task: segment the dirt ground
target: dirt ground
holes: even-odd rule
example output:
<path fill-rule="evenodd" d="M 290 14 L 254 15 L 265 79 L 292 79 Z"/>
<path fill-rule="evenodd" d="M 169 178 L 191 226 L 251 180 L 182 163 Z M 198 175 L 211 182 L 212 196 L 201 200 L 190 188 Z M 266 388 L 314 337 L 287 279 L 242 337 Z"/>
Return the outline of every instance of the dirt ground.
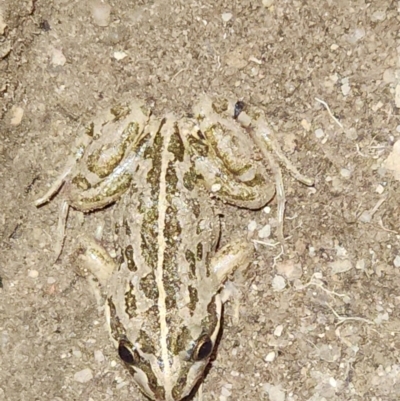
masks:
<path fill-rule="evenodd" d="M 0 241 L 0 400 L 31 401 L 36 400 L 67 401 L 144 400 L 116 355 L 105 328 L 103 316 L 85 282 L 68 262 L 76 234 L 84 230 L 91 234 L 102 221 L 109 222 L 110 208 L 87 216 L 71 210 L 65 247 L 58 263 L 52 263 L 60 201 L 59 197 L 39 209 L 32 203 L 47 190 L 73 150 L 78 128 L 106 107 L 127 96 L 143 99 L 160 115 L 169 110 L 182 115 L 189 112 L 194 101 L 203 93 L 238 98 L 264 109 L 286 155 L 305 174 L 316 179 L 314 188 L 308 188 L 283 172 L 287 200 L 285 227 L 287 239 L 283 255 L 275 240 L 276 200 L 266 210 L 254 212 L 225 207 L 224 238 L 239 233 L 270 245 L 257 244 L 257 259 L 248 271 L 240 305 L 239 324 L 234 324 L 234 304 L 226 304 L 223 336 L 216 357 L 204 381 L 203 400 L 259 400 L 282 401 L 355 400 L 387 401 L 400 399 L 400 243 L 399 181 L 385 163 L 400 135 L 400 91 L 399 2 L 379 0 L 372 1 L 322 0 L 313 2 L 278 0 L 208 1 L 112 0 L 109 19 L 93 15 L 102 3 L 97 1 L 1 0 L 0 5 Z M 260 238 L 265 231 L 272 227 L 271 238 Z"/>

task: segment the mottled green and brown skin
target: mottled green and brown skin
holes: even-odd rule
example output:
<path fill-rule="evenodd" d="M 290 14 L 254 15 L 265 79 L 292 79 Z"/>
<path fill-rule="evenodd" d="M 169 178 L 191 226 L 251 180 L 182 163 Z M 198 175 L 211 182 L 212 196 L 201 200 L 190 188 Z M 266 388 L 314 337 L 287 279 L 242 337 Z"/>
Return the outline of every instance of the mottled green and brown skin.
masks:
<path fill-rule="evenodd" d="M 194 109 L 195 118 L 177 118 L 171 114 L 159 120 L 149 114 L 139 102 L 114 108 L 107 116 L 92 123 L 86 132 L 94 138 L 70 165 L 59 181 L 63 182 L 64 210 L 70 206 L 83 211 L 95 210 L 118 200 L 113 209 L 117 261 L 112 260 L 98 244 L 82 239 L 82 259 L 101 284 L 106 294 L 106 316 L 112 339 L 122 360 L 143 392 L 153 400 L 178 401 L 189 394 L 202 375 L 212 353 L 220 328 L 222 304 L 226 299 L 221 289 L 228 275 L 238 268 L 245 267 L 252 261 L 253 247 L 245 240 L 236 240 L 220 249 L 216 249 L 220 233 L 220 225 L 210 198 L 210 192 L 225 201 L 241 207 L 260 208 L 273 197 L 275 188 L 262 164 L 254 161 L 252 142 L 233 117 L 234 102 L 213 102 L 205 96 Z M 37 202 L 49 199 L 49 194 Z"/>

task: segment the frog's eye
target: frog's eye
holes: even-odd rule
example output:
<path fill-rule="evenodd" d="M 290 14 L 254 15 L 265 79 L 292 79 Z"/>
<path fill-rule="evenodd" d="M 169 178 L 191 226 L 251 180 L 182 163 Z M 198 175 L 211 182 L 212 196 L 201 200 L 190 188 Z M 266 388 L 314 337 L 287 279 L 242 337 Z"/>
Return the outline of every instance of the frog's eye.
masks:
<path fill-rule="evenodd" d="M 119 343 L 118 350 L 119 357 L 120 357 L 122 361 L 130 365 L 134 365 L 138 364 L 140 360 L 140 356 L 136 350 L 132 350 L 131 344 L 125 340 L 121 340 Z"/>
<path fill-rule="evenodd" d="M 209 335 L 206 334 L 201 336 L 198 340 L 196 345 L 192 353 L 192 359 L 195 361 L 200 361 L 205 359 L 209 357 L 213 349 L 213 343 Z"/>

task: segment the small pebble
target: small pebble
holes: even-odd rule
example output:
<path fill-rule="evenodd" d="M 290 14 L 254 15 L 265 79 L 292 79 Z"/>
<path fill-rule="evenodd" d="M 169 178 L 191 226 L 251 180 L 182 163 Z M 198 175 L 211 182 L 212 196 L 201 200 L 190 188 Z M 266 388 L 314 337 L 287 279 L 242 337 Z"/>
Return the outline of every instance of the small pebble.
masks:
<path fill-rule="evenodd" d="M 28 276 L 31 278 L 37 278 L 39 276 L 39 272 L 36 270 L 29 270 Z"/>
<path fill-rule="evenodd" d="M 104 355 L 101 350 L 95 350 L 94 355 L 96 362 L 100 363 L 104 362 L 105 358 Z"/>
<path fill-rule="evenodd" d="M 341 85 L 341 89 L 343 96 L 347 96 L 350 92 L 351 88 L 349 83 L 346 81 Z"/>
<path fill-rule="evenodd" d="M 319 128 L 319 129 L 316 130 L 315 133 L 316 138 L 319 139 L 323 138 L 324 136 L 325 135 L 323 130 Z"/>
<path fill-rule="evenodd" d="M 230 21 L 233 15 L 231 14 L 233 13 L 223 13 L 222 15 L 222 19 L 225 23 L 226 22 Z"/>
<path fill-rule="evenodd" d="M 275 329 L 273 334 L 275 335 L 273 336 L 280 337 L 283 331 L 283 325 L 278 325 Z"/>
<path fill-rule="evenodd" d="M 269 353 L 268 353 L 266 357 L 265 356 L 265 361 L 268 362 L 273 362 L 276 356 L 275 352 L 273 351 Z"/>
<path fill-rule="evenodd" d="M 395 267 L 398 268 L 400 267 L 400 255 L 397 255 L 394 260 L 394 262 L 393 262 Z"/>
<path fill-rule="evenodd" d="M 264 239 L 270 237 L 271 233 L 271 226 L 268 224 L 259 230 L 258 235 L 259 238 Z"/>
<path fill-rule="evenodd" d="M 365 212 L 364 210 L 358 219 L 358 220 L 363 223 L 370 223 L 372 219 L 372 216 L 370 211 L 366 210 Z"/>
<path fill-rule="evenodd" d="M 311 127 L 311 125 L 309 121 L 305 119 L 304 118 L 301 122 L 301 126 L 307 131 L 310 131 Z"/>
<path fill-rule="evenodd" d="M 386 18 L 386 12 L 384 11 L 375 11 L 371 16 L 371 21 L 376 22 L 384 21 Z"/>
<path fill-rule="evenodd" d="M 16 126 L 20 124 L 21 123 L 24 112 L 24 108 L 23 110 L 22 108 L 17 106 L 13 106 L 11 109 L 12 116 L 10 121 L 11 125 Z"/>
<path fill-rule="evenodd" d="M 221 395 L 227 398 L 231 396 L 232 392 L 231 394 L 231 391 L 224 386 L 221 389 Z"/>
<path fill-rule="evenodd" d="M 340 171 L 340 173 L 343 178 L 347 178 L 347 179 L 351 177 L 351 171 L 349 169 L 343 168 Z"/>
<path fill-rule="evenodd" d="M 82 352 L 79 350 L 73 350 L 72 352 L 73 356 L 79 359 L 82 358 Z"/>
<path fill-rule="evenodd" d="M 285 401 L 286 396 L 284 391 L 282 390 L 280 385 L 275 385 L 277 386 L 267 383 L 262 386 L 263 391 L 265 391 L 268 395 L 268 400 L 271 401 Z"/>
<path fill-rule="evenodd" d="M 248 225 L 248 227 L 247 227 L 249 232 L 254 232 L 256 230 L 257 226 L 257 222 L 253 220 L 251 220 Z"/>
<path fill-rule="evenodd" d="M 272 283 L 272 287 L 274 291 L 278 292 L 283 290 L 286 286 L 286 282 L 284 278 L 281 276 L 277 275 L 273 278 Z"/>
<path fill-rule="evenodd" d="M 51 56 L 50 61 L 53 66 L 64 66 L 66 62 L 66 58 L 63 53 L 60 49 L 53 48 L 51 54 Z"/>
<path fill-rule="evenodd" d="M 365 265 L 366 267 L 365 260 L 363 259 L 356 261 L 356 269 L 361 270 L 365 270 Z"/>
<path fill-rule="evenodd" d="M 348 271 L 352 269 L 352 264 L 350 260 L 348 259 L 345 259 L 341 260 L 337 260 L 333 262 L 332 261 L 329 265 L 331 269 L 331 273 L 334 274 L 343 273 Z"/>
<path fill-rule="evenodd" d="M 123 58 L 127 57 L 127 53 L 126 53 L 122 51 L 115 51 L 113 55 L 115 59 L 119 61 L 125 59 Z"/>
<path fill-rule="evenodd" d="M 356 28 L 352 33 L 347 36 L 347 41 L 352 44 L 354 44 L 358 42 L 360 40 L 365 37 L 366 32 L 365 29 L 361 28 Z"/>
<path fill-rule="evenodd" d="M 220 191 L 221 187 L 221 184 L 213 184 L 211 187 L 211 192 L 216 192 Z"/>
<path fill-rule="evenodd" d="M 337 386 L 337 382 L 332 376 L 329 380 L 329 384 L 333 387 L 336 388 Z"/>
<path fill-rule="evenodd" d="M 376 191 L 378 194 L 382 194 L 384 191 L 384 187 L 380 184 L 379 184 L 376 189 Z"/>
<path fill-rule="evenodd" d="M 86 368 L 74 374 L 74 380 L 77 382 L 82 383 L 86 383 L 93 379 L 93 374 L 91 370 L 92 369 Z"/>

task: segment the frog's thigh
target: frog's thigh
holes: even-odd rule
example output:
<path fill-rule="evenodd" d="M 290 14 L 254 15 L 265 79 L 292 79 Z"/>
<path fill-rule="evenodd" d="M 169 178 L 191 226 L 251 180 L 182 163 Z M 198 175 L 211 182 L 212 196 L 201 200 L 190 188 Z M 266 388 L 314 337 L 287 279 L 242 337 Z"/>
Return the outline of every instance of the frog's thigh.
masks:
<path fill-rule="evenodd" d="M 99 244 L 95 241 L 86 237 L 81 237 L 79 240 L 78 258 L 79 268 L 90 273 L 97 281 L 101 287 L 105 287 L 109 281 L 116 267 L 116 264 L 107 251 Z"/>
<path fill-rule="evenodd" d="M 212 268 L 217 278 L 218 284 L 223 284 L 229 275 L 233 273 L 238 269 L 246 269 L 253 259 L 254 247 L 252 243 L 244 240 L 235 240 L 220 249 L 214 256 L 211 261 Z"/>

